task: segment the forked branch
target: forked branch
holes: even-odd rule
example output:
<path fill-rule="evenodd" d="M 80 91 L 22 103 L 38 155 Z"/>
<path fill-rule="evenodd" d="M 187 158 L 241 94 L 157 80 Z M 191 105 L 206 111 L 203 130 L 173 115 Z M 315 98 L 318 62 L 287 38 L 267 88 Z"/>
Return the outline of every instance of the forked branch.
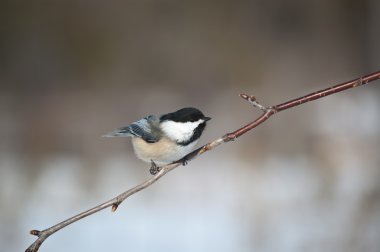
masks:
<path fill-rule="evenodd" d="M 240 97 L 244 99 L 257 108 L 263 111 L 263 114 L 250 123 L 242 127 L 215 140 L 210 142 L 187 155 L 185 158 L 188 161 L 192 160 L 206 152 L 213 149 L 223 143 L 234 140 L 267 120 L 268 118 L 276 113 L 305 103 L 311 101 L 348 89 L 360 86 L 376 80 L 380 78 L 380 71 L 343 83 L 312 93 L 306 95 L 274 106 L 266 107 L 258 103 L 255 97 L 245 94 L 240 94 Z M 182 164 L 181 160 L 162 167 L 158 173 L 142 183 L 126 191 L 112 199 L 67 219 L 42 231 L 34 230 L 30 231 L 31 234 L 38 237 L 35 242 L 26 249 L 26 252 L 36 252 L 44 241 L 51 235 L 63 228 L 79 220 L 111 206 L 112 211 L 116 211 L 119 205 L 130 196 L 148 187 L 154 183 L 167 173 Z"/>

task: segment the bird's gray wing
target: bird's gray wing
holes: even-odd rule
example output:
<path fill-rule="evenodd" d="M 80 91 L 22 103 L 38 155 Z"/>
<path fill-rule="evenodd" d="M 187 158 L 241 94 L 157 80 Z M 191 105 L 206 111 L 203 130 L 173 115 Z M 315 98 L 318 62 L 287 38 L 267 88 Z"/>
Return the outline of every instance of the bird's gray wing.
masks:
<path fill-rule="evenodd" d="M 132 136 L 139 137 L 146 141 L 146 142 L 153 143 L 158 141 L 160 137 L 155 134 L 156 130 L 154 126 L 158 119 L 156 116 L 152 115 L 146 117 L 127 126 L 119 128 L 103 136 L 108 137 L 125 137 Z"/>

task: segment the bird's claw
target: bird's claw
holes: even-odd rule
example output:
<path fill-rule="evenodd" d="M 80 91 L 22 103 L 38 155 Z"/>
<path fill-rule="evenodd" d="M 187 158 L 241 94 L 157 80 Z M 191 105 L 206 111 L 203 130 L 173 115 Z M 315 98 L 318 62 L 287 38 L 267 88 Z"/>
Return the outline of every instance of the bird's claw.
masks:
<path fill-rule="evenodd" d="M 156 175 L 161 169 L 161 167 L 157 166 L 157 165 L 152 159 L 151 162 L 151 166 L 150 171 L 149 169 L 151 175 Z"/>
<path fill-rule="evenodd" d="M 186 166 L 188 163 L 188 159 L 185 157 L 180 160 L 180 161 L 183 166 Z"/>

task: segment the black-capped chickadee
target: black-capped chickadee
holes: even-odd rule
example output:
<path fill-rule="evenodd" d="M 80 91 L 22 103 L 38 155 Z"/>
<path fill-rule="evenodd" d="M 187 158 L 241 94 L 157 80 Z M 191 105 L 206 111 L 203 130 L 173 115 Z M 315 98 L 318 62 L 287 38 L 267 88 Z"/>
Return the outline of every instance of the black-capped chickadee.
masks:
<path fill-rule="evenodd" d="M 146 162 L 150 162 L 152 165 L 150 172 L 155 175 L 159 170 L 158 166 L 168 164 L 173 162 L 179 160 L 192 151 L 206 126 L 206 122 L 212 118 L 206 117 L 200 110 L 191 107 L 187 107 L 171 113 L 160 115 L 162 116 L 150 115 L 127 126 L 119 128 L 103 136 L 106 137 L 132 137 L 132 142 L 135 153 L 138 158 Z"/>

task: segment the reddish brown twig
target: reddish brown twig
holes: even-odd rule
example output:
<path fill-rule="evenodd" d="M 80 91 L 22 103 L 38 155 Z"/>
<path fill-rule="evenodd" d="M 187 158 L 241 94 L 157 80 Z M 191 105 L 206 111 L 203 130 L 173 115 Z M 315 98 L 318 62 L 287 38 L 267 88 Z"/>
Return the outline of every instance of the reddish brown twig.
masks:
<path fill-rule="evenodd" d="M 380 71 L 379 71 L 360 78 L 309 94 L 299 98 L 274 106 L 266 107 L 257 102 L 255 97 L 246 94 L 242 94 L 239 96 L 250 103 L 255 107 L 263 111 L 262 115 L 252 122 L 240 128 L 233 132 L 227 134 L 197 149 L 189 154 L 185 158 L 189 161 L 194 159 L 207 151 L 211 150 L 223 143 L 234 140 L 267 120 L 268 118 L 276 113 L 302 104 L 311 101 L 348 89 L 363 85 L 380 78 Z M 141 190 L 146 188 L 155 182 L 167 173 L 180 165 L 183 161 L 178 161 L 162 167 L 160 171 L 154 176 L 140 184 L 132 188 L 112 199 L 90 209 L 72 217 L 53 226 L 41 231 L 35 230 L 30 231 L 31 234 L 39 237 L 37 239 L 25 252 L 36 252 L 44 241 L 51 235 L 63 228 L 79 220 L 111 206 L 112 211 L 116 211 L 118 207 L 125 199 Z"/>
<path fill-rule="evenodd" d="M 253 106 L 257 107 L 262 110 L 264 110 L 264 114 L 262 115 L 254 121 L 239 129 L 231 133 L 227 134 L 225 141 L 229 141 L 234 139 L 242 135 L 248 131 L 254 128 L 265 121 L 271 116 L 276 113 L 314 100 L 319 99 L 332 94 L 340 92 L 345 90 L 363 85 L 378 79 L 380 78 L 380 70 L 362 77 L 346 82 L 337 85 L 315 92 L 308 94 L 302 97 L 291 100 L 274 106 L 269 107 L 265 107 L 259 104 L 256 100 L 254 96 L 251 96 L 244 94 L 239 95 L 244 99 L 250 102 Z"/>

